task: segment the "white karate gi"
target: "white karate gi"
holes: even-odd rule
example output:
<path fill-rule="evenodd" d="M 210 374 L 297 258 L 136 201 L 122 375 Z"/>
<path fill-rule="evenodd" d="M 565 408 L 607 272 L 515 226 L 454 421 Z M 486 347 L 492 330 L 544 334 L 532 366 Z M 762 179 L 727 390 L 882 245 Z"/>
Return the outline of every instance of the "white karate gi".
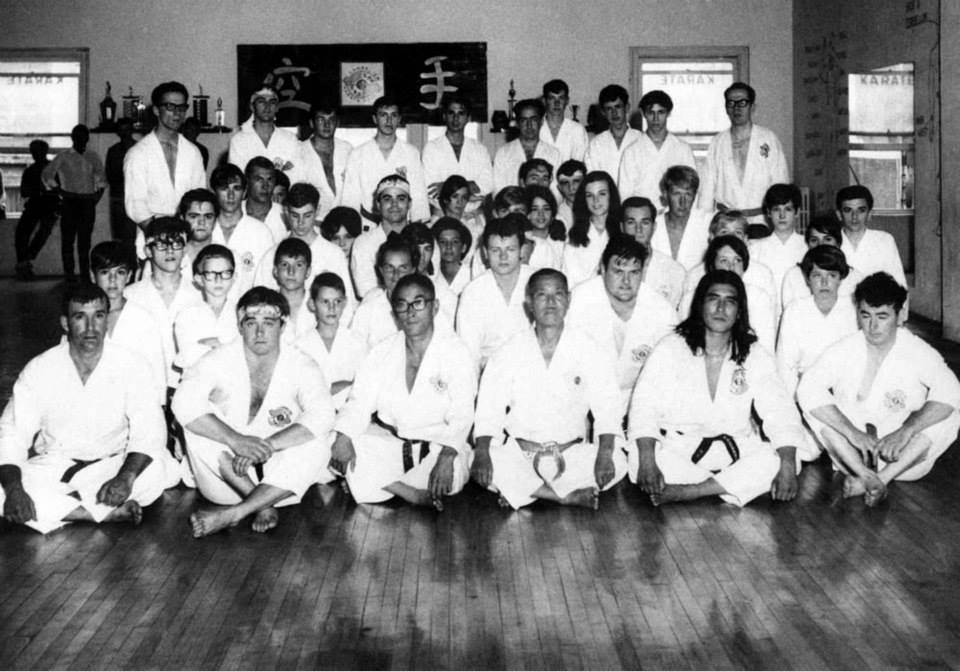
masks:
<path fill-rule="evenodd" d="M 587 229 L 587 236 L 590 244 L 584 247 L 572 245 L 569 240 L 563 246 L 562 269 L 567 278 L 568 284 L 571 289 L 583 282 L 588 280 L 597 275 L 603 252 L 609 241 L 609 234 L 607 230 L 597 231 L 591 223 Z"/>
<path fill-rule="evenodd" d="M 273 202 L 265 217 L 262 221 L 251 216 L 251 218 L 261 223 L 268 229 L 274 242 L 278 242 L 288 237 L 289 232 L 284 219 L 283 206 Z M 246 201 L 241 202 L 241 209 L 244 215 L 247 216 L 247 208 Z"/>
<path fill-rule="evenodd" d="M 792 233 L 785 244 L 775 233 L 767 237 L 749 241 L 750 263 L 751 267 L 756 263 L 762 264 L 771 271 L 773 284 L 769 288 L 770 293 L 774 295 L 778 317 L 782 308 L 780 301 L 784 277 L 789 270 L 800 263 L 808 250 L 804 237 L 797 233 Z"/>
<path fill-rule="evenodd" d="M 650 248 L 648 257 L 644 265 L 644 273 L 643 282 L 665 297 L 675 309 L 679 306 L 683 294 L 686 277 L 686 271 L 682 265 L 663 252 Z"/>
<path fill-rule="evenodd" d="M 218 220 L 210 237 L 211 243 L 223 245 L 230 249 L 235 259 L 235 267 L 234 282 L 230 291 L 231 297 L 238 299 L 248 290 L 253 287 L 258 262 L 274 244 L 273 236 L 264 223 L 245 214 L 239 221 L 231 233 L 229 240 L 226 240 Z"/>
<path fill-rule="evenodd" d="M 491 436 L 490 455 L 493 468 L 491 489 L 498 492 L 515 509 L 533 503 L 535 493 L 545 482 L 536 471 L 531 456 L 520 448 L 516 439 L 563 444 L 578 438 L 584 440 L 587 414 L 593 412 L 593 436 L 612 434 L 618 438 L 613 454 L 615 476 L 603 489 L 609 489 L 626 475 L 626 462 L 622 447 L 622 418 L 613 357 L 585 332 L 566 324 L 548 367 L 532 326 L 514 335 L 491 358 L 482 376 L 477 402 L 475 436 Z M 597 486 L 594 470 L 598 447 L 596 443 L 579 442 L 564 450 L 565 471 L 548 484 L 561 499 L 579 489 Z"/>
<path fill-rule="evenodd" d="M 281 169 L 289 162 L 292 167 L 283 171 L 289 173 L 297 169 L 300 159 L 300 147 L 296 135 L 282 128 L 275 126 L 266 146 L 253 127 L 253 116 L 251 115 L 230 138 L 228 151 L 229 161 L 245 172 L 248 161 L 257 156 L 264 156 Z"/>
<path fill-rule="evenodd" d="M 341 318 L 346 324 L 350 321 L 357 304 L 352 288 L 351 279 L 346 257 L 337 245 L 318 235 L 309 245 L 311 252 L 311 268 L 306 280 L 305 285 L 308 291 L 315 277 L 324 272 L 332 272 L 338 275 L 344 283 L 346 291 L 346 306 Z M 278 285 L 273 275 L 275 254 L 280 243 L 276 243 L 260 257 L 254 276 L 254 286 L 263 286 L 277 290 Z"/>
<path fill-rule="evenodd" d="M 128 285 L 124 290 L 124 296 L 129 302 L 137 304 L 148 312 L 160 327 L 166 368 L 166 387 L 176 387 L 180 377 L 179 371 L 174 368 L 177 351 L 174 335 L 174 325 L 178 317 L 183 310 L 202 301 L 201 294 L 188 277 L 183 276 L 169 307 L 151 280 L 147 279 Z"/>
<path fill-rule="evenodd" d="M 560 162 L 553 164 L 554 174 L 561 163 L 569 159 L 583 161 L 586 153 L 589 142 L 587 132 L 581 124 L 568 118 L 564 118 L 556 137 L 554 137 L 545 117 L 539 132 L 540 140 L 553 146 L 557 149 L 560 155 Z"/>
<path fill-rule="evenodd" d="M 567 203 L 561 196 L 558 200 L 558 210 L 555 218 L 563 223 L 565 232 L 569 231 L 574 221 L 574 217 L 572 209 L 572 205 Z"/>
<path fill-rule="evenodd" d="M 296 339 L 295 346 L 313 359 L 320 367 L 328 384 L 332 385 L 337 382 L 354 380 L 358 369 L 368 352 L 367 344 L 352 330 L 344 326 L 339 326 L 329 351 L 315 328 Z M 332 396 L 334 405 L 338 412 L 343 408 L 349 394 L 349 387 Z"/>
<path fill-rule="evenodd" d="M 312 439 L 276 452 L 262 465 L 263 478 L 259 479 L 253 466 L 247 475 L 256 483 L 273 486 L 294 493 L 275 505 L 281 506 L 297 504 L 311 484 L 330 482 L 335 478 L 326 467 L 330 459 L 331 431 L 335 413 L 328 386 L 318 365 L 296 347 L 282 346 L 265 396 L 255 416 L 250 420 L 251 384 L 243 341 L 238 339 L 207 354 L 186 372 L 172 403 L 173 410 L 184 429 L 187 452 L 199 491 L 211 502 L 220 505 L 237 505 L 244 498 L 224 480 L 220 472 L 219 459 L 224 452 L 233 457 L 233 452 L 226 445 L 194 433 L 187 428 L 193 421 L 210 413 L 239 433 L 266 438 L 292 424 L 299 424 L 314 434 Z"/>
<path fill-rule="evenodd" d="M 287 318 L 286 324 L 281 335 L 282 342 L 286 345 L 294 345 L 299 338 L 314 330 L 316 326 L 316 318 L 314 313 L 310 311 L 307 302 L 309 299 L 309 292 L 305 292 L 304 298 L 300 305 L 296 307 L 291 303 L 290 307 L 291 311 L 291 315 Z"/>
<path fill-rule="evenodd" d="M 451 329 L 455 323 L 456 312 L 459 304 L 459 297 L 457 293 L 453 291 L 442 277 L 438 271 L 429 277 L 434 284 L 435 297 L 439 305 L 438 319 L 442 320 L 443 324 Z"/>
<path fill-rule="evenodd" d="M 479 195 L 487 195 L 493 188 L 493 170 L 489 152 L 483 144 L 470 138 L 464 138 L 459 160 L 445 134 L 425 144 L 422 159 L 426 184 L 442 183 L 452 175 L 458 175 L 476 183 L 480 190 Z"/>
<path fill-rule="evenodd" d="M 452 281 L 448 283 L 440 271 L 438 266 L 434 277 L 434 281 L 436 285 L 442 284 L 447 286 L 453 294 L 459 298 L 465 288 L 472 278 L 469 258 L 465 258 Z"/>
<path fill-rule="evenodd" d="M 784 309 L 798 299 L 810 296 L 811 292 L 801 269 L 798 264 L 786 272 L 783 281 L 781 293 L 781 304 Z M 842 280 L 838 289 L 838 296 L 842 298 L 852 296 L 857 286 L 864 278 L 863 274 L 851 266 L 847 277 Z"/>
<path fill-rule="evenodd" d="M 314 148 L 310 138 L 299 143 L 300 156 L 298 164 L 290 176 L 291 183 L 306 182 L 317 188 L 320 194 L 320 198 L 317 216 L 318 221 L 322 221 L 333 207 L 340 205 L 347 162 L 353 148 L 350 143 L 334 137 L 333 166 L 333 172 L 335 192 L 330 186 L 320 157 Z"/>
<path fill-rule="evenodd" d="M 640 131 L 628 127 L 619 147 L 611 132 L 607 130 L 596 135 L 590 140 L 584 160 L 588 172 L 597 171 L 605 171 L 617 182 L 623 153 L 644 134 Z M 659 203 L 659 198 L 653 201 L 655 205 Z"/>
<path fill-rule="evenodd" d="M 721 366 L 715 398 L 710 398 L 704 355 L 694 355 L 682 337 L 672 334 L 662 340 L 649 356 L 635 388 L 630 407 L 628 433 L 629 437 L 630 479 L 635 482 L 639 465 L 636 439 L 653 438 L 657 440 L 656 461 L 667 484 L 697 484 L 713 477 L 727 492 L 722 498 L 741 507 L 769 490 L 781 466 L 776 447 L 803 445 L 804 433 L 796 407 L 789 397 L 778 374 L 773 357 L 755 343 L 742 366 L 728 359 Z M 722 434 L 732 436 L 738 448 L 740 458 L 734 462 L 719 440 L 712 445 L 702 460 L 695 464 L 692 458 L 702 439 Z M 751 421 L 751 407 L 755 407 L 763 422 L 763 429 L 771 443 L 762 442 Z"/>
<path fill-rule="evenodd" d="M 529 258 L 528 265 L 532 271 L 538 270 L 544 268 L 551 268 L 557 270 L 563 270 L 564 242 L 559 240 L 535 238 L 528 235 L 526 239 L 535 241 L 534 248 Z"/>
<path fill-rule="evenodd" d="M 519 139 L 504 144 L 498 149 L 494 157 L 493 172 L 494 194 L 507 186 L 515 186 L 519 184 L 519 170 L 521 165 L 528 160 Z M 547 141 L 541 139 L 537 144 L 533 157 L 545 160 L 553 166 L 553 175 L 552 186 L 556 181 L 556 172 L 563 160 L 558 149 Z"/>
<path fill-rule="evenodd" d="M 890 274 L 902 287 L 907 288 L 907 284 L 901 260 L 896 243 L 892 235 L 884 231 L 873 229 L 867 229 L 860 241 L 859 245 L 855 245 L 843 230 L 842 234 L 842 243 L 841 248 L 849 265 L 858 269 L 865 277 L 880 271 Z"/>
<path fill-rule="evenodd" d="M 470 354 L 454 333 L 437 329 L 425 352 L 411 390 L 406 385 L 406 342 L 404 333 L 396 334 L 372 349 L 359 368 L 347 402 L 337 418 L 335 429 L 351 439 L 356 453 L 355 467 L 344 473 L 353 498 L 359 503 L 383 502 L 394 496 L 383 488 L 398 481 L 419 490 L 427 489 L 431 471 L 444 447 L 456 449 L 451 495 L 459 492 L 468 480 L 472 452 L 466 442 L 473 419 L 473 405 L 477 387 L 475 372 Z M 409 443 L 412 469 L 406 471 L 403 456 L 405 440 Z M 371 421 L 374 414 L 381 423 L 394 428 L 393 432 Z"/>
<path fill-rule="evenodd" d="M 82 382 L 69 352 L 69 343 L 63 342 L 32 359 L 17 377 L 11 398 L 0 417 L 0 463 L 20 466 L 24 489 L 34 502 L 37 519 L 27 525 L 45 534 L 63 525 L 62 518 L 78 507 L 84 508 L 96 522 L 102 521 L 114 508 L 96 502 L 97 493 L 105 482 L 116 476 L 127 455 L 132 452 L 148 455 L 152 461 L 134 482 L 130 498 L 143 506 L 149 505 L 179 480 L 178 470 L 165 448 L 166 434 L 162 411 L 155 394 L 146 392 L 154 382 L 148 363 L 140 355 L 107 341 L 98 363 L 86 382 Z M 75 475 L 66 482 L 60 481 L 65 473 L 85 461 L 95 462 L 77 470 Z M 5 499 L 0 489 L 0 507 Z"/>
<path fill-rule="evenodd" d="M 144 258 L 144 236 L 139 224 L 154 216 L 175 216 L 183 194 L 192 189 L 206 187 L 207 181 L 201 154 L 195 145 L 182 136 L 178 136 L 177 153 L 174 175 L 172 180 L 160 142 L 154 131 L 145 136 L 126 153 L 123 166 L 124 178 L 124 203 L 127 216 L 138 224 L 136 246 L 139 257 Z"/>
<path fill-rule="evenodd" d="M 678 249 L 677 257 L 673 256 L 666 224 L 666 213 L 657 216 L 656 226 L 649 243 L 651 248 L 660 252 L 681 264 L 688 271 L 703 261 L 703 256 L 709 244 L 709 225 L 713 215 L 712 211 L 708 211 L 692 208 Z"/>
<path fill-rule="evenodd" d="M 677 323 L 677 313 L 664 297 L 644 283 L 639 286 L 634 309 L 630 319 L 624 322 L 612 308 L 602 277 L 598 276 L 579 284 L 573 292 L 566 321 L 569 326 L 581 329 L 593 337 L 604 352 L 608 352 L 616 357 L 616 370 L 621 402 L 621 417 L 625 415 L 634 385 L 648 355 L 659 340 L 671 332 Z"/>
<path fill-rule="evenodd" d="M 377 344 L 398 331 L 390 302 L 383 289 L 378 287 L 366 295 L 357 307 L 350 324 L 350 328 L 365 342 L 368 348 L 372 348 Z M 442 292 L 437 292 L 436 300 L 438 301 L 439 311 L 435 319 L 435 328 L 439 331 L 443 330 L 449 332 L 453 332 L 453 322 L 449 321 L 449 314 L 457 309 L 448 307 L 445 303 L 452 298 L 452 293 L 445 296 Z"/>
<path fill-rule="evenodd" d="M 221 347 L 237 339 L 240 334 L 236 309 L 236 301 L 228 298 L 219 315 L 216 314 L 208 303 L 202 301 L 185 308 L 177 317 L 174 324 L 174 333 L 178 351 L 176 365 L 181 370 L 185 370 L 194 365 L 207 353 L 216 348 L 199 341 L 216 337 Z"/>
<path fill-rule="evenodd" d="M 418 149 L 398 138 L 388 157 L 386 159 L 374 139 L 372 139 L 353 150 L 347 160 L 340 204 L 353 208 L 362 214 L 364 210 L 373 213 L 373 195 L 380 180 L 392 174 L 399 174 L 405 177 L 410 185 L 410 219 L 414 221 L 429 220 L 430 212 L 423 169 Z"/>
<path fill-rule="evenodd" d="M 529 328 L 529 321 L 524 308 L 526 287 L 532 272 L 529 267 L 521 265 L 517 282 L 507 302 L 504 298 L 493 273 L 489 270 L 470 282 L 461 294 L 456 319 L 456 330 L 480 369 L 495 351 L 514 334 Z"/>
<path fill-rule="evenodd" d="M 619 169 L 618 185 L 622 200 L 634 196 L 647 197 L 658 209 L 662 211 L 660 182 L 665 172 L 672 166 L 683 165 L 695 169 L 697 166 L 691 146 L 673 134 L 668 132 L 662 145 L 658 148 L 645 132 L 623 153 Z"/>
<path fill-rule="evenodd" d="M 920 461 L 899 475 L 896 479 L 910 481 L 922 478 L 956 438 L 960 427 L 960 383 L 936 350 L 904 328 L 899 328 L 894 345 L 880 364 L 866 398 L 859 395 L 867 364 L 867 343 L 861 331 L 854 333 L 829 346 L 803 376 L 797 390 L 797 398 L 812 429 L 819 436 L 824 425 L 810 414 L 812 410 L 833 404 L 861 431 L 868 422 L 876 427 L 878 437 L 883 437 L 901 427 L 911 413 L 919 409 L 928 401 L 941 402 L 954 408 L 951 416 L 921 432 L 932 442 L 928 452 Z"/>
<path fill-rule="evenodd" d="M 711 142 L 708 151 L 705 171 L 701 178 L 699 205 L 704 209 L 714 209 L 716 203 L 721 203 L 732 209 L 745 210 L 760 208 L 767 190 L 775 183 L 791 183 L 789 168 L 781 143 L 775 134 L 765 127 L 753 123 L 749 143 L 748 154 L 742 181 L 739 176 L 734 157 L 730 128 L 717 134 Z M 752 223 L 764 223 L 762 213 L 747 218 Z"/>
<path fill-rule="evenodd" d="M 379 287 L 376 271 L 376 256 L 380 246 L 386 241 L 387 235 L 382 226 L 378 224 L 363 232 L 356 239 L 352 248 L 349 264 L 349 270 L 353 281 L 352 285 L 358 298 L 362 299 L 369 293 Z"/>
<path fill-rule="evenodd" d="M 827 347 L 858 330 L 856 309 L 849 296 L 840 296 L 831 311 L 825 315 L 817 307 L 812 294 L 795 301 L 784 310 L 780 326 L 776 354 L 780 375 L 792 397 L 795 393 L 799 380 L 806 370 L 810 368 Z"/>
<path fill-rule="evenodd" d="M 122 309 L 112 332 L 107 334 L 106 340 L 140 354 L 150 366 L 157 393 L 158 404 L 163 405 L 166 400 L 167 372 L 168 364 L 165 357 L 161 326 L 151 313 L 136 303 L 128 300 Z"/>

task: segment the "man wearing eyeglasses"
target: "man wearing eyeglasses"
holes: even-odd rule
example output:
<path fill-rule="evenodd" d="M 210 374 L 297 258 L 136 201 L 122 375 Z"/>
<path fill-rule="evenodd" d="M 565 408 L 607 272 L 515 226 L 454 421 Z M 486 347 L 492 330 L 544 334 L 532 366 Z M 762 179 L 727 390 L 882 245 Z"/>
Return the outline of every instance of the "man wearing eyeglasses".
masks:
<path fill-rule="evenodd" d="M 518 138 L 500 147 L 495 154 L 493 182 L 495 192 L 507 186 L 516 185 L 520 166 L 525 162 L 533 158 L 543 159 L 556 168 L 563 162 L 560 151 L 556 147 L 541 139 L 540 132 L 545 112 L 544 103 L 538 99 L 526 99 L 517 102 L 514 108 L 519 134 Z"/>
<path fill-rule="evenodd" d="M 775 183 L 791 184 L 790 174 L 782 145 L 772 130 L 753 123 L 752 119 L 756 98 L 755 90 L 745 82 L 735 82 L 724 91 L 726 113 L 731 122 L 731 127 L 715 136 L 710 144 L 700 192 L 699 207 L 708 211 L 715 208 L 721 211 L 732 209 L 742 211 L 751 225 L 750 238 L 763 237 L 771 233 L 763 218 L 762 203 L 767 190 Z"/>
<path fill-rule="evenodd" d="M 242 296 L 237 305 L 236 319 L 240 337 L 203 357 L 188 370 L 173 400 L 173 410 L 185 429 L 187 451 L 200 493 L 217 508 L 200 507 L 189 517 L 194 537 L 207 536 L 240 523 L 244 519 L 252 516 L 252 530 L 261 534 L 277 526 L 279 519 L 278 507 L 298 504 L 307 490 L 322 477 L 328 460 L 334 407 L 321 370 L 314 361 L 294 347 L 281 347 L 281 338 L 289 313 L 288 303 L 278 292 L 262 287 L 255 287 Z"/>
<path fill-rule="evenodd" d="M 383 502 L 396 496 L 412 504 L 443 508 L 442 497 L 457 494 L 468 480 L 471 452 L 466 442 L 472 423 L 476 381 L 470 353 L 452 330 L 434 327 L 438 308 L 433 282 L 422 274 L 411 274 L 397 281 L 389 302 L 400 331 L 373 348 L 358 370 L 349 400 L 336 420 L 336 437 L 331 450 L 330 469 L 343 475 L 353 498 L 359 503 Z"/>
<path fill-rule="evenodd" d="M 263 156 L 270 160 L 277 171 L 291 172 L 299 163 L 300 147 L 299 142 L 294 134 L 275 125 L 280 96 L 271 87 L 263 86 L 251 95 L 250 102 L 251 115 L 230 139 L 228 154 L 230 162 L 244 170 L 249 161 L 256 156 Z"/>
<path fill-rule="evenodd" d="M 597 509 L 600 491 L 613 486 L 626 475 L 627 463 L 623 448 L 622 413 L 613 354 L 603 348 L 585 331 L 565 323 L 570 297 L 566 278 L 560 271 L 545 268 L 533 273 L 525 287 L 525 303 L 534 325 L 514 335 L 493 355 L 483 373 L 476 407 L 476 446 L 471 475 L 481 485 L 499 493 L 502 505 L 518 509 L 540 499 L 567 505 Z M 593 430 L 597 443 L 588 442 L 585 432 L 588 412 L 593 414 Z"/>
<path fill-rule="evenodd" d="M 157 118 L 157 127 L 131 148 L 125 156 L 123 169 L 125 186 L 124 203 L 127 216 L 139 225 L 136 244 L 139 258 L 145 258 L 143 231 L 153 217 L 175 215 L 181 197 L 189 190 L 206 187 L 206 177 L 200 152 L 193 143 L 180 135 L 179 131 L 186 116 L 188 92 L 180 82 L 171 81 L 160 84 L 152 92 L 153 111 Z"/>

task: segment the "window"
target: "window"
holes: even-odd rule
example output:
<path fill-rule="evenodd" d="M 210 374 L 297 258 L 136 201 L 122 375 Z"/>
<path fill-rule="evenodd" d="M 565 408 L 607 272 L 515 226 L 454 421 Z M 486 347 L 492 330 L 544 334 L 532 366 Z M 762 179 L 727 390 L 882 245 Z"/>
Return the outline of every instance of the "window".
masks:
<path fill-rule="evenodd" d="M 8 214 L 21 211 L 19 191 L 20 177 L 24 168 L 32 161 L 28 151 L 29 141 L 38 138 L 46 140 L 54 151 L 71 146 L 69 135 L 73 126 L 84 121 L 87 104 L 87 79 L 88 49 L 0 49 L 0 126 L 0 165 L 6 197 Z"/>
<path fill-rule="evenodd" d="M 633 47 L 631 51 L 631 98 L 635 107 L 646 91 L 664 90 L 673 99 L 674 107 L 668 122 L 669 130 L 693 146 L 698 171 L 702 171 L 707 149 L 713 136 L 730 126 L 723 103 L 723 91 L 735 81 L 747 81 L 749 77 L 748 66 L 749 53 L 747 47 L 685 47 L 647 48 Z"/>
<path fill-rule="evenodd" d="M 867 185 L 874 196 L 874 208 L 880 210 L 913 210 L 914 140 L 914 72 L 913 63 L 902 63 L 861 73 L 848 74 L 850 124 L 849 138 L 850 146 L 849 157 L 850 183 Z"/>

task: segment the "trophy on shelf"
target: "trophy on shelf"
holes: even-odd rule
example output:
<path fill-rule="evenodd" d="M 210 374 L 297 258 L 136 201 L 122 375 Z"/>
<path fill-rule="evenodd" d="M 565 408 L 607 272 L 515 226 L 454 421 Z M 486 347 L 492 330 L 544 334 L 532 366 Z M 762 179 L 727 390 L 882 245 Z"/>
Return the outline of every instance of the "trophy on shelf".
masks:
<path fill-rule="evenodd" d="M 215 131 L 219 133 L 230 132 L 231 129 L 225 125 L 225 111 L 222 105 L 222 98 L 218 97 L 217 100 L 217 107 L 214 112 L 215 118 L 215 125 L 211 130 Z"/>
<path fill-rule="evenodd" d="M 116 125 L 116 110 L 117 106 L 111 95 L 111 86 L 109 80 L 106 83 L 106 91 L 104 99 L 99 103 L 100 115 L 100 122 L 97 130 L 106 131 L 111 131 L 115 129 Z"/>
<path fill-rule="evenodd" d="M 208 110 L 209 96 L 204 94 L 202 86 L 198 84 L 199 93 L 194 95 L 192 102 L 193 116 L 199 124 L 201 129 L 206 130 L 210 129 L 208 118 Z"/>
<path fill-rule="evenodd" d="M 130 119 L 136 122 L 137 106 L 140 100 L 140 96 L 134 94 L 131 86 L 127 95 L 122 96 L 122 116 Z"/>

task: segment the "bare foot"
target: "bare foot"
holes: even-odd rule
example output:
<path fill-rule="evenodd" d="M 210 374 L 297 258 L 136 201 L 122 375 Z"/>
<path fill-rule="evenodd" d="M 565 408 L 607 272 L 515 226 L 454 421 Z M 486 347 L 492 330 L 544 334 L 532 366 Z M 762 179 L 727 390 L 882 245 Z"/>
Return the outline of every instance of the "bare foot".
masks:
<path fill-rule="evenodd" d="M 859 477 L 851 475 L 847 475 L 844 479 L 843 486 L 843 498 L 849 498 L 864 495 L 867 489 L 863 480 Z"/>
<path fill-rule="evenodd" d="M 276 527 L 278 523 L 279 517 L 278 511 L 273 506 L 259 511 L 255 514 L 252 523 L 252 530 L 258 533 L 264 533 L 269 530 Z"/>
<path fill-rule="evenodd" d="M 869 507 L 874 507 L 885 499 L 887 495 L 887 487 L 878 477 L 874 477 L 866 482 L 866 491 L 864 495 L 864 504 Z"/>
<path fill-rule="evenodd" d="M 444 510 L 444 506 L 441 498 L 432 498 L 432 505 L 438 512 L 442 512 Z"/>
<path fill-rule="evenodd" d="M 428 490 L 415 489 L 410 496 L 404 497 L 409 503 L 420 506 L 428 507 L 432 507 L 438 511 L 438 512 L 443 511 L 443 504 L 441 499 L 433 497 Z"/>
<path fill-rule="evenodd" d="M 662 491 L 657 493 L 650 493 L 649 496 L 651 503 L 654 507 L 659 507 L 663 501 L 662 496 Z"/>
<path fill-rule="evenodd" d="M 199 510 L 190 515 L 190 521 L 194 537 L 198 538 L 216 533 L 227 528 L 238 525 L 239 520 L 235 518 L 235 514 L 232 508 L 220 508 L 218 509 Z"/>
<path fill-rule="evenodd" d="M 572 492 L 562 499 L 561 503 L 564 505 L 578 506 L 596 510 L 598 509 L 599 501 L 599 490 L 595 487 L 587 487 Z"/>
<path fill-rule="evenodd" d="M 103 522 L 123 522 L 130 521 L 134 526 L 138 526 L 142 520 L 142 510 L 138 502 L 129 499 L 120 506 L 116 508 L 108 515 L 104 518 Z"/>

